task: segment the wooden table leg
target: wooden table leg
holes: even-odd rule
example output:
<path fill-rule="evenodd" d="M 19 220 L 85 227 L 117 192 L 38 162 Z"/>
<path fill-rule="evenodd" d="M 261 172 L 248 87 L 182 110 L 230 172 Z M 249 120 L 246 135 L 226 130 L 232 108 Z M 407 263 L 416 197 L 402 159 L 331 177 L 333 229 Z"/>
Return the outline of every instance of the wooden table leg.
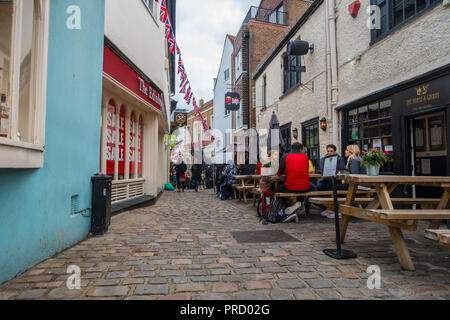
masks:
<path fill-rule="evenodd" d="M 401 267 L 407 270 L 411 271 L 415 271 L 415 268 L 408 250 L 405 243 L 401 229 L 392 227 L 388 227 L 394 244 L 395 250 L 399 260 Z"/>
<path fill-rule="evenodd" d="M 415 271 L 414 265 L 410 256 L 409 251 L 404 240 L 402 232 L 400 228 L 388 227 L 392 239 L 394 244 L 395 250 L 399 260 L 401 267 L 407 270 L 411 271 Z M 381 184 L 376 186 L 378 197 L 382 208 L 389 210 L 394 210 L 393 204 L 390 197 L 390 193 L 386 184 Z"/>
<path fill-rule="evenodd" d="M 342 245 L 344 242 L 346 233 L 350 219 L 350 216 L 344 215 L 342 215 L 342 218 L 340 226 L 340 238 Z"/>
<path fill-rule="evenodd" d="M 447 188 L 445 188 L 440 202 L 436 209 L 446 209 L 449 203 L 450 197 L 450 190 Z M 428 228 L 429 229 L 439 229 L 442 222 L 442 220 L 432 220 Z"/>

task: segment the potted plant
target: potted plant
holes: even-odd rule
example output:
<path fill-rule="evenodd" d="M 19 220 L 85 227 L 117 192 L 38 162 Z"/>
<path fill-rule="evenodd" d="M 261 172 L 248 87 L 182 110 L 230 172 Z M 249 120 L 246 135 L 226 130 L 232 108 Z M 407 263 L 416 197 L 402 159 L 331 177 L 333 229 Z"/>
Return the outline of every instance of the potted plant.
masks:
<path fill-rule="evenodd" d="M 267 176 L 274 175 L 272 164 L 272 161 L 269 161 L 262 165 L 261 170 L 261 175 L 263 176 Z"/>
<path fill-rule="evenodd" d="M 368 151 L 364 151 L 362 154 L 362 158 L 363 160 L 361 164 L 362 165 L 366 166 L 367 170 L 367 175 L 372 176 L 378 176 L 380 167 L 382 166 L 389 161 L 387 154 L 387 153 L 382 151 L 378 149 L 369 149 Z"/>

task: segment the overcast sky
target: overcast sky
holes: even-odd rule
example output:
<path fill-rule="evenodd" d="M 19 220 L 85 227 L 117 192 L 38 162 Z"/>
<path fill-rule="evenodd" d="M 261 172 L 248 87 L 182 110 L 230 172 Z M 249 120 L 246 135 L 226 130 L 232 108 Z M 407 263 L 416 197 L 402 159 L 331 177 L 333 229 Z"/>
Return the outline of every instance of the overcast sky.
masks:
<path fill-rule="evenodd" d="M 191 86 L 198 104 L 200 99 L 204 99 L 205 102 L 213 98 L 213 78 L 217 77 L 225 36 L 228 34 L 236 35 L 250 7 L 251 6 L 259 6 L 260 0 L 177 0 L 176 27 L 176 40 L 181 51 L 182 57 Z M 182 95 L 178 94 L 175 98 L 178 102 L 177 109 L 194 109 L 191 105 L 187 107 Z M 176 73 L 176 92 L 179 93 L 179 78 Z"/>

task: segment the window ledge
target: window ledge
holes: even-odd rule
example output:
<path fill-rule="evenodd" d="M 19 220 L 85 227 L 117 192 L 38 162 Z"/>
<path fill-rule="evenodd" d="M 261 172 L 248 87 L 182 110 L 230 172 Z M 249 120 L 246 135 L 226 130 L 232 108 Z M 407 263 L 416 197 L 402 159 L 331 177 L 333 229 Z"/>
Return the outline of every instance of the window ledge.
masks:
<path fill-rule="evenodd" d="M 284 92 L 282 96 L 279 97 L 280 101 L 281 100 L 297 89 L 303 84 L 301 83 L 299 83 L 289 89 L 285 92 Z"/>
<path fill-rule="evenodd" d="M 43 168 L 43 157 L 45 148 L 41 145 L 36 145 L 29 143 L 10 140 L 11 139 L 0 138 L 0 168 L 14 168 L 18 169 L 31 168 Z"/>

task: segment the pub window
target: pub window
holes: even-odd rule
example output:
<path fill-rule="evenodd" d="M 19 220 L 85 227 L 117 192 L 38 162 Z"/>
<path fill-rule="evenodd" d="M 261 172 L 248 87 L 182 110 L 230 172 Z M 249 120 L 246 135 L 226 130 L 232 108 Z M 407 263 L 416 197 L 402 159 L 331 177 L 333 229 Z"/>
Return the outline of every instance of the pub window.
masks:
<path fill-rule="evenodd" d="M 0 131 L 0 138 L 8 139 L 10 144 L 30 143 L 36 145 L 44 145 L 45 129 L 45 110 L 47 59 L 49 8 L 49 0 L 1 0 L 0 5 Z"/>
<path fill-rule="evenodd" d="M 320 155 L 319 132 L 319 119 L 315 119 L 302 124 L 302 139 L 303 145 L 307 148 L 308 152 L 308 156 L 309 160 L 313 163 L 315 169 L 318 170 L 320 163 Z"/>
<path fill-rule="evenodd" d="M 143 124 L 143 119 L 142 114 L 140 117 L 139 115 L 138 132 L 138 150 L 137 154 L 138 164 L 138 178 L 142 178 L 143 176 L 143 144 L 144 131 Z"/>
<path fill-rule="evenodd" d="M 372 36 L 371 34 L 372 42 L 387 34 L 396 27 L 406 23 L 425 10 L 431 8 L 442 0 L 371 0 L 371 5 L 377 5 L 380 9 L 380 29 L 372 29 Z"/>
<path fill-rule="evenodd" d="M 376 102 L 346 111 L 345 116 L 346 129 L 347 133 L 346 144 L 344 147 L 351 144 L 356 144 L 360 147 L 361 151 L 367 151 L 373 148 L 378 148 L 389 153 L 390 161 L 379 170 L 384 173 L 393 173 L 393 163 L 392 161 L 394 153 L 392 135 L 392 126 L 391 103 L 391 99 Z"/>
<path fill-rule="evenodd" d="M 283 59 L 283 75 L 284 89 L 283 93 L 287 92 L 294 87 L 301 83 L 301 56 L 293 56 L 285 55 Z"/>

